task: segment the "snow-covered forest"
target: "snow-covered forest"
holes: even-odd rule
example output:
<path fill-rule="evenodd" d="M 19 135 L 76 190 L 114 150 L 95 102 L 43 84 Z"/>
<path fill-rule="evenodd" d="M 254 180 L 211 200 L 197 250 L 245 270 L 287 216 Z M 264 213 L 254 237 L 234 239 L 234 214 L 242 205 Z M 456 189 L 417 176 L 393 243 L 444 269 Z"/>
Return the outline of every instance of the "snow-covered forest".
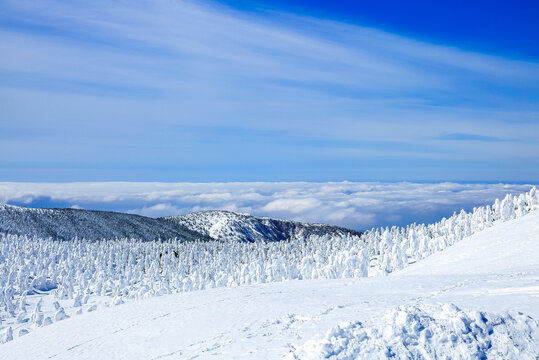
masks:
<path fill-rule="evenodd" d="M 433 224 L 413 224 L 403 228 L 398 227 L 373 229 L 360 236 L 314 236 L 295 238 L 279 242 L 264 242 L 212 241 L 186 242 L 178 240 L 147 242 L 135 239 L 114 239 L 98 241 L 75 239 L 68 241 L 2 234 L 0 240 L 0 342 L 6 342 L 35 328 L 104 306 L 114 306 L 133 299 L 139 299 L 166 294 L 217 287 L 232 287 L 247 284 L 273 282 L 295 279 L 323 279 L 382 276 L 422 259 L 496 223 L 520 217 L 539 208 L 539 194 L 534 187 L 530 192 L 515 196 L 509 195 L 490 206 L 474 208 L 472 212 L 463 211 Z"/>

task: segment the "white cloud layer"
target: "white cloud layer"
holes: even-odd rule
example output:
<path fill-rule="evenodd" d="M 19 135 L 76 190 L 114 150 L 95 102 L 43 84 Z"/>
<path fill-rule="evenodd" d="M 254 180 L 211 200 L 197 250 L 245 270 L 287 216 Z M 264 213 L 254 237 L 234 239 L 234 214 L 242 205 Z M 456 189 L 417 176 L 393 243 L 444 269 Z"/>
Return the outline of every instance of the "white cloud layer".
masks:
<path fill-rule="evenodd" d="M 516 184 L 470 184 L 448 183 L 425 184 L 417 183 L 340 182 L 322 183 L 299 182 L 207 183 L 145 183 L 123 182 L 49 183 L 20 183 L 2 182 L 0 186 L 0 202 L 39 207 L 78 207 L 93 209 L 124 211 L 153 217 L 182 214 L 201 210 L 221 209 L 263 216 L 340 225 L 358 229 L 366 229 L 374 226 L 403 225 L 414 222 L 429 222 L 437 220 L 463 208 L 468 210 L 475 206 L 488 204 L 508 193 L 521 193 L 529 190 L 532 185 Z"/>

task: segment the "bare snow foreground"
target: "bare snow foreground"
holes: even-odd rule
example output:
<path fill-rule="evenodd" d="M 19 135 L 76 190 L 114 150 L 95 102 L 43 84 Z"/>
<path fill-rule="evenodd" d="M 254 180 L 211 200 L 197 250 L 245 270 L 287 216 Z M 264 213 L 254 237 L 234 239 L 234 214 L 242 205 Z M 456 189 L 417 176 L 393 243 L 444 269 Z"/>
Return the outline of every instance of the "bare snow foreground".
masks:
<path fill-rule="evenodd" d="M 525 359 L 535 360 L 539 355 L 539 324 L 531 318 L 519 312 L 506 312 L 499 315 L 475 311 L 464 311 L 451 304 L 440 304 L 428 306 L 400 306 L 382 318 L 364 325 L 360 322 L 343 323 L 332 329 L 322 338 L 316 337 L 287 356 L 286 359 L 384 359 L 388 358 L 407 359 Z"/>

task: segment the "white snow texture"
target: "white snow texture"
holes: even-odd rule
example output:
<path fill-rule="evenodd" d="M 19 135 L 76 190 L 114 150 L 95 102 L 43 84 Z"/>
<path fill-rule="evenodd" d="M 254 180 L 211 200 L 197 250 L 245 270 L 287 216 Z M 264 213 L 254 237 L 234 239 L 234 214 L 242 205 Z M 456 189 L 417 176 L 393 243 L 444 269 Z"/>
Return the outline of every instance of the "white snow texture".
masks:
<path fill-rule="evenodd" d="M 356 323 L 343 323 L 332 329 L 322 338 L 313 339 L 289 355 L 286 359 L 328 359 L 341 360 L 364 359 L 385 359 L 389 358 L 404 359 L 524 359 L 535 360 L 539 355 L 539 324 L 525 314 L 507 312 L 499 315 L 475 311 L 464 311 L 451 304 L 440 304 L 431 307 L 402 306 L 394 309 L 383 317 L 368 324 Z"/>

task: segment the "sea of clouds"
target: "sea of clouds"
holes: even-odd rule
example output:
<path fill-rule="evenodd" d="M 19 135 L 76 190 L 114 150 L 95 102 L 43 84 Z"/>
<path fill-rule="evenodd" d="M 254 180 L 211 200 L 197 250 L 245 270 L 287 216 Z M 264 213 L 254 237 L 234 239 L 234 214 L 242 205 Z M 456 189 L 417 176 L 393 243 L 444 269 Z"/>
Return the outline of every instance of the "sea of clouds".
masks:
<path fill-rule="evenodd" d="M 173 183 L 99 182 L 55 183 L 24 183 L 0 182 L 0 202 L 31 207 L 67 207 L 121 211 L 153 217 L 176 215 L 197 211 L 221 209 L 256 215 L 310 222 L 328 223 L 358 229 L 367 229 L 373 227 L 437 221 L 461 209 L 470 210 L 475 206 L 489 204 L 508 193 L 516 194 L 528 191 L 533 186 L 528 184 L 471 184 L 449 183 L 411 183 L 407 182 L 391 183 L 365 182 L 253 182 L 223 183 Z"/>

